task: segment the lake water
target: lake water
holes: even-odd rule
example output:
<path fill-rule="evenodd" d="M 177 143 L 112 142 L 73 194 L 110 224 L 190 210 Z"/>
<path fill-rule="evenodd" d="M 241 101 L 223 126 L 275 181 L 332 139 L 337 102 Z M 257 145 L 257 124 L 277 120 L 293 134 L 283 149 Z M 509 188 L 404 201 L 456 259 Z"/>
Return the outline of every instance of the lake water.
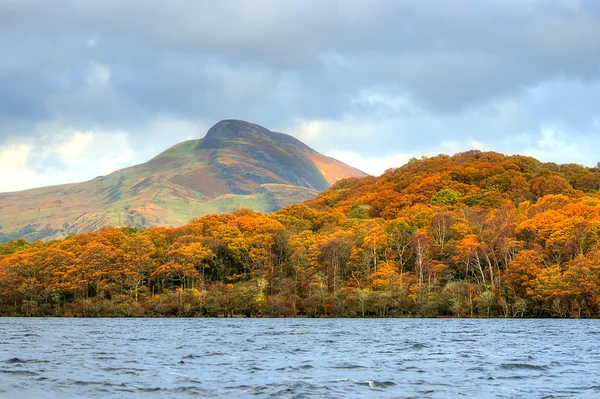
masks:
<path fill-rule="evenodd" d="M 594 320 L 366 319 L 78 319 L 0 318 L 0 398 L 128 397 L 199 397 L 339 398 L 477 397 L 486 398 L 600 398 L 600 321 Z"/>

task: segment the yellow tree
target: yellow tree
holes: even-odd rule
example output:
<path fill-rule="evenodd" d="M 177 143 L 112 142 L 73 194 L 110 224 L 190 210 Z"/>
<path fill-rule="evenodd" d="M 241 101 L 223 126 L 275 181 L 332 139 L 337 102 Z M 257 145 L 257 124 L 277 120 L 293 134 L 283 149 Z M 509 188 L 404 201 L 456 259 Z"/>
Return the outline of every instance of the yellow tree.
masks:
<path fill-rule="evenodd" d="M 153 277 L 157 277 L 163 280 L 167 279 L 183 288 L 189 287 L 194 289 L 194 284 L 195 278 L 200 277 L 199 268 L 203 272 L 205 267 L 204 263 L 215 255 L 213 251 L 199 242 L 191 242 L 183 245 L 176 243 L 174 246 L 166 255 L 167 262 L 156 269 L 152 274 Z"/>
<path fill-rule="evenodd" d="M 387 240 L 387 244 L 390 248 L 393 259 L 395 259 L 398 265 L 400 274 L 404 273 L 404 270 L 408 262 L 412 258 L 411 243 L 414 235 L 415 229 L 402 220 L 394 220 L 388 224 L 386 228 Z"/>
<path fill-rule="evenodd" d="M 325 237 L 317 244 L 319 248 L 319 253 L 316 261 L 323 271 L 326 277 L 328 292 L 332 293 L 337 291 L 341 287 L 340 280 L 343 280 L 347 273 L 347 266 L 350 259 L 354 241 L 354 236 L 353 232 L 339 231 Z"/>
<path fill-rule="evenodd" d="M 20 303 L 23 310 L 26 315 L 30 315 L 40 304 L 44 302 L 47 282 L 49 276 L 43 268 L 42 262 L 46 251 L 38 246 L 33 246 L 24 250 L 2 257 L 0 264 L 1 275 L 5 282 L 3 296 L 5 295 L 16 303 Z"/>
<path fill-rule="evenodd" d="M 368 257 L 372 266 L 372 270 L 369 274 L 378 272 L 378 263 L 380 260 L 385 261 L 389 260 L 388 253 L 389 251 L 387 246 L 388 242 L 388 238 L 384 226 L 379 226 L 370 230 L 365 238 L 362 246 L 368 255 Z"/>
<path fill-rule="evenodd" d="M 50 275 L 50 280 L 46 290 L 50 293 L 58 293 L 65 299 L 71 298 L 76 299 L 78 295 L 84 295 L 86 287 L 74 271 L 76 267 L 76 257 L 72 252 L 61 249 L 59 246 L 52 246 L 46 250 L 44 258 L 42 262 L 44 270 Z"/>
<path fill-rule="evenodd" d="M 544 268 L 542 256 L 537 251 L 531 250 L 521 250 L 509 263 L 507 269 L 502 275 L 503 280 L 507 283 L 516 296 L 521 298 L 525 298 L 532 293 L 532 289 L 536 284 L 536 280 Z"/>
<path fill-rule="evenodd" d="M 476 234 L 469 234 L 459 241 L 456 247 L 456 252 L 454 258 L 456 262 L 464 266 L 465 274 L 466 277 L 472 276 L 478 284 L 486 284 L 486 277 L 483 269 L 482 260 L 480 256 L 480 251 L 481 245 Z"/>
<path fill-rule="evenodd" d="M 396 264 L 392 261 L 387 261 L 381 262 L 379 270 L 370 275 L 371 284 L 370 282 L 370 288 L 374 290 L 387 290 L 393 287 L 395 287 L 401 284 L 401 275 L 398 271 Z"/>
<path fill-rule="evenodd" d="M 561 317 L 567 316 L 568 312 L 568 305 L 565 300 L 563 289 L 563 275 L 561 267 L 557 264 L 552 266 L 541 269 L 536 279 L 531 284 L 532 288 L 528 291 L 535 300 L 543 302 L 550 305 L 550 310 L 555 314 Z"/>
<path fill-rule="evenodd" d="M 122 263 L 123 261 L 123 270 L 122 272 L 125 277 L 125 284 L 133 290 L 134 294 L 135 302 L 138 303 L 138 292 L 143 283 L 149 280 L 151 274 L 153 273 L 157 266 L 155 259 L 157 252 L 156 247 L 150 236 L 146 234 L 139 233 L 129 236 L 121 248 L 123 252 Z"/>
<path fill-rule="evenodd" d="M 199 276 L 199 274 L 195 267 L 190 263 L 180 263 L 175 260 L 169 260 L 164 264 L 160 265 L 151 275 L 151 277 L 159 279 L 161 282 L 161 286 L 164 287 L 165 280 L 170 282 L 170 284 L 179 286 L 181 289 L 186 288 L 186 283 L 191 279 Z"/>
<path fill-rule="evenodd" d="M 568 265 L 562 276 L 562 295 L 570 300 L 569 307 L 572 313 L 579 317 L 583 316 L 590 317 L 597 314 L 598 306 L 600 303 L 600 257 L 597 252 L 588 257 L 580 255 L 573 259 Z"/>
<path fill-rule="evenodd" d="M 111 268 L 119 262 L 117 258 L 121 255 L 121 251 L 109 243 L 105 244 L 96 241 L 92 241 L 85 246 L 78 258 L 78 262 L 79 266 L 77 272 L 82 280 L 87 284 L 88 288 L 87 293 L 91 289 L 92 296 L 97 296 L 101 294 L 101 290 L 107 288 L 107 284 L 111 275 Z"/>

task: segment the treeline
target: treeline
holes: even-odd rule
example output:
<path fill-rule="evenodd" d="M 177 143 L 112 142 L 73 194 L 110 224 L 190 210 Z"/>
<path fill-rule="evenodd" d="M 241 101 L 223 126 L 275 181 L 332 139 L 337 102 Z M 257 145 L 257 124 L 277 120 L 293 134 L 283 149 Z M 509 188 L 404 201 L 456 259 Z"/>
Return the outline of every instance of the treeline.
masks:
<path fill-rule="evenodd" d="M 382 317 L 439 316 L 528 317 L 597 317 L 600 312 L 600 213 L 600 170 L 576 165 L 543 164 L 532 158 L 475 152 L 413 160 L 401 168 L 390 170 L 380 177 L 344 180 L 305 205 L 295 205 L 267 215 L 244 209 L 231 214 L 205 216 L 179 228 L 106 228 L 98 232 L 78 234 L 59 241 L 30 243 L 20 239 L 0 245 L 0 315 L 55 316 L 233 316 Z"/>

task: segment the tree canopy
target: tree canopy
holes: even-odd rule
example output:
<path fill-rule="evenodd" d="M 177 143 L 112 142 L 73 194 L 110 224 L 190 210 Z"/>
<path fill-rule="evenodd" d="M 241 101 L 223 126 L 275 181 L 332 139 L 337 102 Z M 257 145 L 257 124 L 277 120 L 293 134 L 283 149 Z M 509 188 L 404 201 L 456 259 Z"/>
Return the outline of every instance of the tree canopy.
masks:
<path fill-rule="evenodd" d="M 142 230 L 112 227 L 55 241 L 30 243 L 22 239 L 0 244 L 0 315 L 144 316 L 153 315 L 224 316 L 230 315 L 301 316 L 486 316 L 519 317 L 527 316 L 592 317 L 600 314 L 600 169 L 572 165 L 544 164 L 532 158 L 474 151 L 455 155 L 415 159 L 400 168 L 387 170 L 382 176 L 342 180 L 313 200 L 266 215 L 244 209 L 230 214 L 208 215 L 179 228 L 151 228 Z"/>

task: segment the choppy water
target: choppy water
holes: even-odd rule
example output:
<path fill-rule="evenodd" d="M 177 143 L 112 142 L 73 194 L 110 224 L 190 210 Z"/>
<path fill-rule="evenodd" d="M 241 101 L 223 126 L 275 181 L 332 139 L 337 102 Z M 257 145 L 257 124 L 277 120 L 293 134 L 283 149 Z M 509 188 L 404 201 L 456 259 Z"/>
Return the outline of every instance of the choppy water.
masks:
<path fill-rule="evenodd" d="M 450 397 L 521 398 L 561 397 L 600 398 L 600 322 L 595 320 L 325 319 L 26 319 L 0 318 L 0 398 L 127 397 L 270 397 L 277 398 L 332 397 L 398 398 L 417 397 L 446 398 Z"/>

